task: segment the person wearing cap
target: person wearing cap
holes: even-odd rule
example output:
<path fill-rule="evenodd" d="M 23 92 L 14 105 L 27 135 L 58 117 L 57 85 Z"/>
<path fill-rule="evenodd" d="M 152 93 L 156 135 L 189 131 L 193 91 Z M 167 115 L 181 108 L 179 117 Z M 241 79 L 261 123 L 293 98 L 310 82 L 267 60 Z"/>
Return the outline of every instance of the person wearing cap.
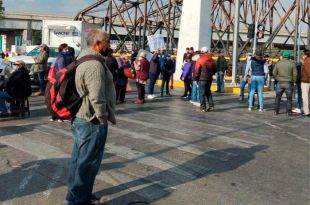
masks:
<path fill-rule="evenodd" d="M 39 48 L 40 48 L 40 52 L 38 56 L 34 57 L 35 64 L 34 65 L 34 74 L 37 75 L 39 81 L 40 87 L 40 91 L 36 92 L 35 95 L 36 96 L 42 96 L 44 95 L 45 87 L 45 73 L 47 72 L 48 68 L 47 64 L 49 55 L 48 54 L 48 48 L 45 44 L 41 44 Z"/>
<path fill-rule="evenodd" d="M 282 55 L 283 58 L 277 63 L 276 64 L 274 68 L 273 73 L 274 78 L 278 81 L 278 87 L 277 85 L 275 104 L 274 108 L 274 112 L 277 116 L 279 113 L 280 105 L 280 101 L 282 96 L 284 92 L 286 93 L 287 101 L 287 114 L 290 115 L 292 114 L 292 97 L 294 85 L 295 80 L 296 82 L 297 74 L 297 69 L 295 63 L 289 59 L 290 57 L 290 52 L 288 51 L 284 51 Z"/>
<path fill-rule="evenodd" d="M 303 52 L 303 63 L 301 71 L 301 86 L 302 94 L 303 106 L 303 110 L 304 114 L 302 115 L 309 117 L 310 115 L 310 51 L 308 50 L 307 50 Z"/>
<path fill-rule="evenodd" d="M 253 104 L 255 91 L 257 90 L 259 101 L 259 111 L 262 112 L 263 112 L 263 92 L 265 80 L 265 72 L 264 70 L 266 61 L 263 57 L 263 53 L 260 49 L 256 51 L 256 57 L 252 57 L 251 60 L 251 67 L 250 65 L 251 73 L 251 82 L 250 91 L 249 102 L 249 106 L 248 110 L 251 111 L 252 111 Z"/>
<path fill-rule="evenodd" d="M 191 58 L 189 46 L 188 48 L 187 46 L 186 51 L 183 55 L 183 62 L 182 60 L 183 64 L 185 60 Z"/>
<path fill-rule="evenodd" d="M 6 105 L 5 106 L 5 101 L 9 99 L 19 99 L 23 98 L 28 97 L 32 94 L 31 87 L 31 81 L 28 70 L 25 63 L 22 61 L 16 61 L 14 65 L 17 67 L 17 70 L 12 73 L 7 82 L 6 85 L 5 91 L 1 91 L 0 94 L 0 117 L 5 117 L 9 116 Z M 12 103 L 10 107 L 12 112 L 14 108 L 15 108 L 14 103 Z"/>
<path fill-rule="evenodd" d="M 216 68 L 216 64 L 214 60 L 212 59 L 212 55 L 208 52 L 208 48 L 206 47 L 202 47 L 201 50 L 201 54 L 195 65 L 195 81 L 197 81 L 199 86 L 200 107 L 200 110 L 196 110 L 202 112 L 211 111 L 214 109 L 214 105 L 211 91 L 212 79 L 213 75 L 215 74 Z M 206 99 L 207 97 L 208 106 L 208 108 L 206 104 Z"/>
<path fill-rule="evenodd" d="M 217 91 L 215 92 L 224 93 L 224 79 L 225 71 L 227 70 L 228 66 L 227 62 L 224 56 L 224 52 L 223 51 L 219 51 L 218 55 L 217 64 L 216 69 L 217 67 L 216 73 L 217 87 Z"/>
<path fill-rule="evenodd" d="M 145 103 L 145 88 L 146 82 L 149 77 L 149 72 L 150 64 L 146 58 L 146 54 L 144 52 L 140 52 L 138 55 L 138 57 L 134 64 L 135 69 L 136 73 L 136 84 L 138 92 L 138 99 L 133 103 L 137 104 L 141 104 Z"/>

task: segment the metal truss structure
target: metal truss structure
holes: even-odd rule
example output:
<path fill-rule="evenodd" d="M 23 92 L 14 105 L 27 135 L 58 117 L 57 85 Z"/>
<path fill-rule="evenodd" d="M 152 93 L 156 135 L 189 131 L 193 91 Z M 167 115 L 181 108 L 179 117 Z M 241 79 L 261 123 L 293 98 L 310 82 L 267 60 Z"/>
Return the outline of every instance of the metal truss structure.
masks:
<path fill-rule="evenodd" d="M 120 43 L 118 49 L 123 48 L 126 41 L 131 41 L 134 49 L 140 48 L 144 48 L 147 44 L 146 36 L 161 33 L 166 36 L 167 51 L 177 47 L 177 36 L 181 19 L 182 7 L 182 0 L 100 0 L 79 12 L 74 20 L 84 20 L 93 23 L 100 23 L 109 34 L 116 36 Z M 276 36 L 281 32 L 287 34 L 287 39 L 282 43 L 284 44 L 291 39 L 295 44 L 294 48 L 296 52 L 297 45 L 306 46 L 310 45 L 309 38 L 310 35 L 309 30 L 310 11 L 309 4 L 310 0 L 241 0 L 241 14 L 239 18 L 241 29 L 247 32 L 249 25 L 255 23 L 255 19 L 265 27 L 265 33 L 268 38 L 264 41 L 262 46 L 266 49 L 271 48 L 273 42 Z M 235 0 L 213 0 L 212 15 L 211 13 L 213 35 L 212 44 L 213 49 L 220 48 L 229 49 L 232 43 L 233 36 Z M 239 36 L 239 48 L 240 53 L 246 50 L 251 43 L 252 39 L 245 39 Z M 308 43 L 300 39 L 298 43 L 299 27 L 304 31 L 308 31 Z"/>

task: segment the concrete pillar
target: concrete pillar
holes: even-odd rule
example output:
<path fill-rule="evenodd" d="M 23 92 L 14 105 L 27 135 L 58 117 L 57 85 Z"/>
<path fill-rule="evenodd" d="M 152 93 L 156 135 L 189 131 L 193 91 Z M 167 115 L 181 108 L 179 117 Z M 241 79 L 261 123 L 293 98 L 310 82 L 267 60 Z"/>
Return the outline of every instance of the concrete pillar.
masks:
<path fill-rule="evenodd" d="M 22 37 L 23 43 L 24 44 L 29 44 L 30 46 L 32 39 L 32 21 L 30 20 L 28 21 L 27 22 L 27 29 L 23 31 Z"/>
<path fill-rule="evenodd" d="M 205 46 L 211 49 L 211 34 L 212 36 L 211 24 L 212 0 L 183 0 L 182 14 L 181 18 L 181 22 L 179 34 L 176 71 L 175 75 L 175 79 L 179 79 L 182 72 L 181 67 L 182 65 L 183 55 L 187 47 L 194 47 L 195 50 L 200 50 L 201 47 Z"/>

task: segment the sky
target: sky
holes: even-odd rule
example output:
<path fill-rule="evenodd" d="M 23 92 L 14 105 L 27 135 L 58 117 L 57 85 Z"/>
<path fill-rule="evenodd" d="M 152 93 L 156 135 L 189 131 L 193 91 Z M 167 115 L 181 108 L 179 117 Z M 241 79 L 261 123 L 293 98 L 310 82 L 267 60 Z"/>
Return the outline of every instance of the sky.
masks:
<path fill-rule="evenodd" d="M 53 14 L 57 14 L 65 16 L 75 16 L 79 11 L 96 2 L 96 0 L 3 0 L 3 4 L 5 8 L 5 11 L 10 12 L 21 12 L 32 13 Z"/>

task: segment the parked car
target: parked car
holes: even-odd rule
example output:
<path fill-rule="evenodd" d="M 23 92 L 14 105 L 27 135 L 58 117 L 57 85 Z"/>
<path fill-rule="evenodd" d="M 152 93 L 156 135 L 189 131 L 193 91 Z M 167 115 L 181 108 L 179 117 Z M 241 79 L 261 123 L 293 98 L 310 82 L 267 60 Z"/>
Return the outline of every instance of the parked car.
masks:
<path fill-rule="evenodd" d="M 27 67 L 30 72 L 31 76 L 33 72 L 33 67 L 35 63 L 34 58 L 34 57 L 39 55 L 40 50 L 39 47 L 37 47 L 35 48 L 25 55 L 12 57 L 10 58 L 9 65 L 11 66 L 11 70 L 13 71 L 16 69 L 14 65 L 15 62 L 19 60 L 21 60 L 25 62 Z M 49 47 L 49 54 L 48 63 L 49 67 L 54 63 L 57 57 L 58 53 L 58 48 L 56 47 Z"/>

